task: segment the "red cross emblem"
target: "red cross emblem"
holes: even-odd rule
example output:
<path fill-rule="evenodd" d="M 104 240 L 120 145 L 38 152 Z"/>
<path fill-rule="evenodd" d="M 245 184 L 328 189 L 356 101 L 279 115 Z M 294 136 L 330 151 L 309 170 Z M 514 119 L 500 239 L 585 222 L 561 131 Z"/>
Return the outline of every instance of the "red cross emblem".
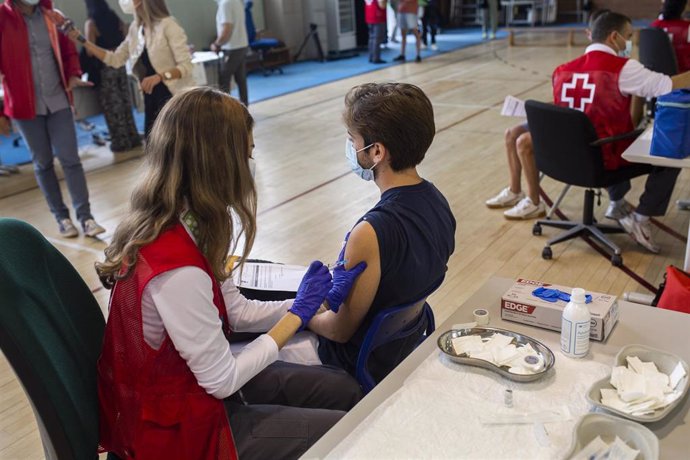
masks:
<path fill-rule="evenodd" d="M 587 104 L 592 103 L 597 85 L 589 83 L 589 74 L 574 73 L 571 81 L 562 85 L 561 100 L 568 105 L 571 109 L 575 109 L 584 112 Z"/>

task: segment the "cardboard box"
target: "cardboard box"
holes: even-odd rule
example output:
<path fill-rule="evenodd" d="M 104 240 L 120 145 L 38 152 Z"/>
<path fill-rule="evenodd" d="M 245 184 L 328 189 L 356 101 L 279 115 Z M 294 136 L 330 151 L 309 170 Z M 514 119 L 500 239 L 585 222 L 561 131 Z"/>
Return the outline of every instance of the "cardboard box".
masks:
<path fill-rule="evenodd" d="M 510 289 L 501 298 L 501 319 L 517 322 L 561 332 L 562 311 L 568 303 L 561 300 L 552 303 L 539 298 L 531 294 L 534 290 L 540 287 L 555 289 L 569 293 L 573 291 L 571 287 L 556 285 L 532 280 L 518 279 Z M 592 302 L 587 304 L 591 315 L 590 337 L 592 340 L 603 341 L 608 337 L 619 317 L 619 311 L 616 296 L 594 292 L 586 290 L 586 293 L 592 295 Z"/>

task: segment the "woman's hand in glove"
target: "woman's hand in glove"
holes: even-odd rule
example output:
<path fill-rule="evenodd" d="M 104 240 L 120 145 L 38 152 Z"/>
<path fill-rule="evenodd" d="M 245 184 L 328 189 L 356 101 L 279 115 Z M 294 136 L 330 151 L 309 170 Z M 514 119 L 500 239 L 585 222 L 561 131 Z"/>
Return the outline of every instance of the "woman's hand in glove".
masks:
<path fill-rule="evenodd" d="M 328 268 L 319 261 L 313 261 L 310 265 L 301 282 L 292 306 L 288 311 L 299 317 L 302 323 L 300 330 L 304 329 L 307 324 L 316 313 L 327 295 L 333 286 L 332 278 Z"/>

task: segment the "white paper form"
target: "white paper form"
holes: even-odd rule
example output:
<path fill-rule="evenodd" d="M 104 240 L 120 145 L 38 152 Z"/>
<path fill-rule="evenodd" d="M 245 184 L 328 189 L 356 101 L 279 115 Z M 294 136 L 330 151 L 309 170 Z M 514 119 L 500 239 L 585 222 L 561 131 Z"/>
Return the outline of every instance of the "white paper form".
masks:
<path fill-rule="evenodd" d="M 507 95 L 504 102 L 501 112 L 502 116 L 526 118 L 525 103 L 524 101 L 513 96 Z"/>
<path fill-rule="evenodd" d="M 238 287 L 260 290 L 283 291 L 296 292 L 303 277 L 306 272 L 307 267 L 295 265 L 287 265 L 267 263 L 245 263 L 243 267 L 233 273 L 233 280 Z"/>

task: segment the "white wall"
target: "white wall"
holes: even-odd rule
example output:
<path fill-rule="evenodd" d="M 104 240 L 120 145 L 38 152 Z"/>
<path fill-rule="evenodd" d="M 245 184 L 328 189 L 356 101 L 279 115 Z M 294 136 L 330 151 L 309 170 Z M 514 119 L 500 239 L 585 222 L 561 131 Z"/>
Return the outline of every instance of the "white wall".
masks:
<path fill-rule="evenodd" d="M 215 0 L 166 0 L 170 13 L 175 17 L 185 30 L 191 43 L 199 50 L 208 46 L 215 37 L 215 16 L 217 7 Z M 53 0 L 56 8 L 60 9 L 73 19 L 82 28 L 86 17 L 84 0 Z M 253 16 L 257 29 L 264 29 L 264 9 L 263 0 L 254 0 Z M 121 13 L 117 0 L 106 0 L 113 8 L 127 22 L 131 22 L 131 17 Z"/>

